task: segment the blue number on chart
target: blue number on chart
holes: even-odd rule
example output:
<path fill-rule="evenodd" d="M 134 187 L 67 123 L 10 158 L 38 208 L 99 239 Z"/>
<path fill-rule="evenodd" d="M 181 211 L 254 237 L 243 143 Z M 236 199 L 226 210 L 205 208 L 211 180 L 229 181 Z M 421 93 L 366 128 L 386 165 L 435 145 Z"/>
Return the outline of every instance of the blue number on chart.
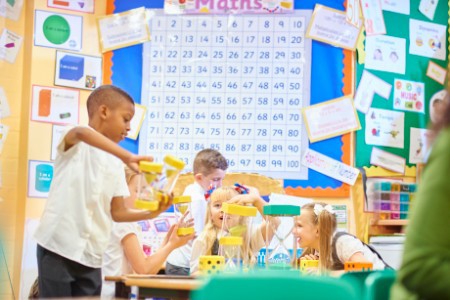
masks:
<path fill-rule="evenodd" d="M 178 51 L 174 50 L 169 50 L 167 53 L 167 57 L 170 58 L 177 58 L 178 54 Z"/>
<path fill-rule="evenodd" d="M 242 100 L 242 104 L 245 105 L 250 105 L 252 103 L 253 99 L 253 97 L 243 97 Z"/>
<path fill-rule="evenodd" d="M 275 67 L 274 75 L 275 74 L 285 74 L 285 68 L 283 67 Z"/>
<path fill-rule="evenodd" d="M 222 82 L 218 81 L 214 81 L 212 84 L 212 88 L 217 89 L 222 89 Z M 219 102 L 218 104 L 220 104 Z"/>
<path fill-rule="evenodd" d="M 187 43 L 191 43 L 195 40 L 194 39 L 193 35 L 189 35 L 185 37 L 185 42 Z"/>
<path fill-rule="evenodd" d="M 289 88 L 291 90 L 299 90 L 300 88 L 300 83 L 290 83 Z"/>
<path fill-rule="evenodd" d="M 201 36 L 200 39 L 200 43 L 208 43 L 209 41 L 209 37 L 207 36 Z"/>
<path fill-rule="evenodd" d="M 193 51 L 189 50 L 184 50 L 182 56 L 184 58 L 192 58 L 193 56 Z"/>
<path fill-rule="evenodd" d="M 267 136 L 267 129 L 257 129 L 257 136 Z"/>
<path fill-rule="evenodd" d="M 248 167 L 250 164 L 251 160 L 249 159 L 240 159 L 240 165 L 244 167 Z"/>
<path fill-rule="evenodd" d="M 213 58 L 221 59 L 225 56 L 224 55 L 223 51 L 219 51 L 215 50 L 214 52 L 213 50 Z"/>
<path fill-rule="evenodd" d="M 150 142 L 149 145 L 149 150 L 155 150 L 159 149 L 159 143 L 154 142 Z"/>
<path fill-rule="evenodd" d="M 257 118 L 258 121 L 267 121 L 268 119 L 268 114 L 266 113 L 258 113 Z"/>
<path fill-rule="evenodd" d="M 262 36 L 261 38 L 261 42 L 266 44 L 270 44 L 271 42 L 271 37 L 269 36 Z"/>
<path fill-rule="evenodd" d="M 277 98 L 277 97 L 273 99 L 273 105 L 275 106 L 279 105 L 283 105 L 284 103 L 284 98 Z"/>
<path fill-rule="evenodd" d="M 168 81 L 166 84 L 166 87 L 174 89 L 176 88 L 177 82 L 173 80 L 172 81 Z"/>
<path fill-rule="evenodd" d="M 271 162 L 272 166 L 277 167 L 282 167 L 282 161 L 280 160 L 271 160 Z"/>
<path fill-rule="evenodd" d="M 299 130 L 288 130 L 288 136 L 291 137 L 298 137 L 299 135 Z"/>
<path fill-rule="evenodd" d="M 197 73 L 200 74 L 207 73 L 208 71 L 207 67 L 205 66 L 197 66 Z"/>
<path fill-rule="evenodd" d="M 148 133 L 151 134 L 159 134 L 159 127 L 151 126 L 149 127 L 148 128 Z"/>
<path fill-rule="evenodd" d="M 258 97 L 257 104 L 260 105 L 268 105 L 268 103 L 269 101 L 267 97 Z"/>
<path fill-rule="evenodd" d="M 175 112 L 171 111 L 172 112 L 166 112 L 164 116 L 166 120 L 167 119 L 175 119 Z"/>
<path fill-rule="evenodd" d="M 233 128 L 226 128 L 226 136 L 235 136 L 236 134 L 236 130 Z"/>
<path fill-rule="evenodd" d="M 192 67 L 190 66 L 183 66 L 182 69 L 182 73 L 191 73 L 192 71 Z"/>
<path fill-rule="evenodd" d="M 284 83 L 282 82 L 278 82 L 274 84 L 274 88 L 280 90 L 284 90 L 285 88 Z"/>
<path fill-rule="evenodd" d="M 222 74 L 223 72 L 223 67 L 221 66 L 214 66 L 213 69 L 213 74 Z"/>
<path fill-rule="evenodd" d="M 214 120 L 220 120 L 221 118 L 221 113 L 219 112 L 214 112 L 216 113 L 212 113 L 210 116 L 211 119 Z"/>
<path fill-rule="evenodd" d="M 258 144 L 256 147 L 256 152 L 267 152 L 267 145 L 263 144 Z"/>
<path fill-rule="evenodd" d="M 237 89 L 238 87 L 238 86 L 237 82 L 229 82 L 227 86 L 229 89 Z"/>
<path fill-rule="evenodd" d="M 185 120 L 189 120 L 190 118 L 190 112 L 182 112 L 180 115 L 180 119 Z"/>
<path fill-rule="evenodd" d="M 211 128 L 211 135 L 220 136 L 220 132 L 221 132 L 220 128 Z"/>
<path fill-rule="evenodd" d="M 294 21 L 293 26 L 294 24 L 294 28 L 302 28 L 302 21 L 298 20 L 300 21 Z"/>
<path fill-rule="evenodd" d="M 276 152 L 276 153 L 284 151 L 283 150 L 283 145 L 272 145 L 272 152 Z"/>
<path fill-rule="evenodd" d="M 153 104 L 157 103 L 161 103 L 161 97 L 159 96 L 152 96 L 151 99 L 151 103 Z"/>
<path fill-rule="evenodd" d="M 181 83 L 181 87 L 187 89 L 191 88 L 191 83 L 192 85 L 191 81 L 184 81 Z"/>
<path fill-rule="evenodd" d="M 255 67 L 249 66 L 244 66 L 244 72 L 242 73 L 247 74 L 251 74 L 253 72 L 254 68 Z"/>
<path fill-rule="evenodd" d="M 258 165 L 260 167 L 266 167 L 267 162 L 265 161 L 267 160 L 257 160 L 255 161 L 256 165 Z"/>
<path fill-rule="evenodd" d="M 166 96 L 165 100 L 165 104 L 175 104 L 175 100 L 176 100 L 175 96 Z"/>
<path fill-rule="evenodd" d="M 263 89 L 268 89 L 269 87 L 269 83 L 267 82 L 260 82 L 258 86 L 258 88 Z"/>
<path fill-rule="evenodd" d="M 292 37 L 291 38 L 291 43 L 295 43 L 297 44 L 301 43 L 302 39 L 302 37 L 298 36 L 294 36 Z"/>
<path fill-rule="evenodd" d="M 299 151 L 299 146 L 297 145 L 288 145 L 288 151 L 295 153 L 298 153 Z"/>
<path fill-rule="evenodd" d="M 230 167 L 234 167 L 236 164 L 234 159 L 230 159 L 232 160 L 227 159 L 228 165 Z"/>
<path fill-rule="evenodd" d="M 195 134 L 198 135 L 205 135 L 206 133 L 205 129 L 202 127 L 196 127 L 195 130 Z"/>
<path fill-rule="evenodd" d="M 275 59 L 285 59 L 286 57 L 286 53 L 281 51 L 276 51 L 275 54 Z"/>
<path fill-rule="evenodd" d="M 291 55 L 290 59 L 292 60 L 295 59 L 301 59 L 302 56 L 300 51 L 294 51 L 296 52 L 292 52 Z"/>
<path fill-rule="evenodd" d="M 251 120 L 252 116 L 252 113 L 250 112 L 246 113 L 243 113 L 241 119 L 243 121 L 247 121 Z"/>
<path fill-rule="evenodd" d="M 206 113 L 204 112 L 200 112 L 202 113 L 197 112 L 195 116 L 195 119 L 198 120 L 205 120 L 206 118 Z"/>
<path fill-rule="evenodd" d="M 149 118 L 151 119 L 155 119 L 159 118 L 160 114 L 157 110 L 157 112 L 153 111 L 149 112 Z"/>
<path fill-rule="evenodd" d="M 187 143 L 180 143 L 179 146 L 179 150 L 189 150 L 189 145 L 191 144 Z"/>
<path fill-rule="evenodd" d="M 182 135 L 189 135 L 190 131 L 188 127 L 180 127 L 180 131 L 179 134 Z"/>
<path fill-rule="evenodd" d="M 194 149 L 197 151 L 202 150 L 205 148 L 204 144 L 199 143 L 195 143 L 194 145 Z"/>
<path fill-rule="evenodd" d="M 289 113 L 289 121 L 294 121 L 296 122 L 300 120 L 300 114 L 296 113 Z"/>
<path fill-rule="evenodd" d="M 298 98 L 293 98 L 289 99 L 289 105 L 296 105 L 296 106 L 300 105 L 300 99 Z"/>
<path fill-rule="evenodd" d="M 252 144 L 241 144 L 241 148 L 240 151 L 243 152 L 249 152 L 251 150 L 252 146 Z"/>
<path fill-rule="evenodd" d="M 220 144 L 216 143 L 212 143 L 211 145 L 210 143 L 210 148 L 216 150 L 220 151 Z"/>
<path fill-rule="evenodd" d="M 290 73 L 292 74 L 299 75 L 301 72 L 301 68 L 299 67 L 293 67 L 290 69 Z"/>
<path fill-rule="evenodd" d="M 211 104 L 214 105 L 219 105 L 223 102 L 222 101 L 221 97 L 215 96 L 213 96 L 211 100 Z M 221 84 L 220 81 L 219 83 Z"/>
<path fill-rule="evenodd" d="M 224 36 L 216 36 L 215 39 L 215 43 L 224 43 L 225 39 Z"/>
<path fill-rule="evenodd" d="M 256 40 L 255 36 L 247 36 L 246 39 L 246 43 L 252 44 L 250 43 L 252 43 Z"/>
<path fill-rule="evenodd" d="M 290 160 L 287 162 L 287 166 L 291 168 L 298 168 L 300 166 L 300 162 L 298 161 Z"/>
<path fill-rule="evenodd" d="M 168 143 L 164 143 L 164 147 L 163 145 L 164 150 L 173 150 L 174 148 L 174 143 L 166 142 Z"/>
<path fill-rule="evenodd" d="M 281 44 L 283 44 L 287 42 L 287 40 L 285 36 L 279 36 L 281 37 L 277 37 L 277 42 Z"/>
<path fill-rule="evenodd" d="M 236 51 L 230 51 L 228 54 L 228 58 L 231 59 L 238 59 L 239 57 L 239 53 Z"/>
<path fill-rule="evenodd" d="M 254 57 L 255 52 L 253 51 L 245 51 L 244 54 L 244 59 L 250 59 Z"/>
<path fill-rule="evenodd" d="M 235 151 L 236 149 L 236 148 L 235 144 L 226 144 L 225 149 L 225 150 L 229 152 L 231 151 Z"/>
<path fill-rule="evenodd" d="M 266 51 L 261 51 L 259 54 L 259 58 L 262 59 L 269 59 L 270 57 L 270 52 Z"/>
<path fill-rule="evenodd" d="M 180 100 L 180 104 L 190 104 L 191 102 L 191 97 L 189 96 L 181 96 Z"/>
<path fill-rule="evenodd" d="M 225 104 L 230 105 L 236 105 L 238 103 L 236 97 L 227 97 L 227 103 Z"/>
<path fill-rule="evenodd" d="M 250 128 L 241 128 L 241 136 L 250 136 L 252 131 L 252 129 Z"/>
<path fill-rule="evenodd" d="M 281 137 L 283 136 L 283 130 L 281 129 L 272 129 L 273 133 L 274 134 L 271 136 L 276 137 L 278 136 Z"/>
<path fill-rule="evenodd" d="M 173 135 L 175 133 L 175 129 L 172 127 L 164 127 L 165 131 L 164 129 L 164 134 L 169 135 Z"/>
<path fill-rule="evenodd" d="M 253 84 L 253 82 L 249 81 L 251 82 L 244 82 L 242 86 L 243 86 L 243 88 L 247 89 L 251 89 Z"/>
<path fill-rule="evenodd" d="M 208 56 L 208 52 L 203 50 L 200 50 L 198 53 L 197 59 L 198 58 L 207 58 Z"/>
<path fill-rule="evenodd" d="M 274 113 L 272 117 L 272 120 L 275 121 L 283 121 L 284 119 L 284 114 L 282 113 Z"/>

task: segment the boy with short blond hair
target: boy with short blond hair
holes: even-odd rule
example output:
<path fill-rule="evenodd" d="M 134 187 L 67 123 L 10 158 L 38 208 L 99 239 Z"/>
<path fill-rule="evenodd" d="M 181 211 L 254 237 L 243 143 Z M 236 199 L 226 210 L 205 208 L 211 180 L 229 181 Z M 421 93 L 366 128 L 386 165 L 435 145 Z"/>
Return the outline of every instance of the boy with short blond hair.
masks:
<path fill-rule="evenodd" d="M 210 187 L 221 187 L 228 165 L 227 161 L 223 155 L 218 151 L 213 149 L 205 149 L 198 152 L 194 160 L 193 167 L 194 183 L 186 187 L 183 195 L 190 195 L 192 200 L 191 205 L 192 215 L 194 219 L 194 226 L 196 233 L 202 232 L 205 222 L 207 203 L 205 196 Z M 172 275 L 189 275 L 190 260 L 192 249 L 192 241 L 184 246 L 176 249 L 171 253 L 167 259 L 165 273 Z"/>

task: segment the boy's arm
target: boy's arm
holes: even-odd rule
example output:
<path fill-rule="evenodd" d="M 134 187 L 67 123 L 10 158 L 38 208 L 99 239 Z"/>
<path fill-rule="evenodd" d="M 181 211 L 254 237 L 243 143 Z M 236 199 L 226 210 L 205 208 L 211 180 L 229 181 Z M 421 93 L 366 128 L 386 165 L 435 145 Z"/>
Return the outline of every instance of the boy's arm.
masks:
<path fill-rule="evenodd" d="M 115 156 L 122 160 L 126 164 L 134 171 L 138 171 L 138 161 L 145 160 L 152 161 L 154 157 L 148 156 L 141 156 L 135 155 L 124 149 L 114 142 L 109 139 L 105 136 L 94 130 L 86 127 L 79 126 L 72 129 L 65 135 L 64 139 L 65 147 L 64 151 L 66 151 L 72 147 L 79 142 L 83 142 L 92 146 L 98 148 Z"/>
<path fill-rule="evenodd" d="M 172 197 L 169 197 L 169 201 L 165 204 L 161 202 L 158 210 L 154 211 L 150 211 L 142 210 L 127 208 L 125 205 L 123 197 L 114 197 L 111 202 L 111 213 L 112 219 L 116 222 L 131 222 L 149 219 L 157 217 L 161 213 L 167 210 L 172 204 Z"/>

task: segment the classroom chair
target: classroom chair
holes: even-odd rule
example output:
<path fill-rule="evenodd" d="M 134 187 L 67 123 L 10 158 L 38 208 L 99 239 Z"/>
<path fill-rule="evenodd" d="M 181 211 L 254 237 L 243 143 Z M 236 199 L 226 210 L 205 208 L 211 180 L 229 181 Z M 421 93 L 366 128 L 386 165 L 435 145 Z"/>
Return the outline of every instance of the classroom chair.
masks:
<path fill-rule="evenodd" d="M 345 281 L 349 283 L 355 290 L 359 299 L 362 299 L 365 293 L 365 282 L 368 276 L 372 274 L 377 271 L 362 271 L 358 272 L 349 272 L 342 274 L 340 278 Z"/>
<path fill-rule="evenodd" d="M 374 272 L 367 277 L 365 281 L 365 293 L 364 300 L 385 300 L 390 298 L 390 291 L 393 284 L 396 278 L 396 271 L 389 269 L 381 271 Z"/>
<path fill-rule="evenodd" d="M 275 299 L 292 300 L 305 299 L 326 300 L 330 299 L 337 300 L 354 300 L 359 299 L 355 291 L 349 283 L 338 278 L 315 276 L 301 276 L 297 269 L 295 272 L 287 271 L 274 271 L 262 270 L 257 273 L 239 274 L 222 274 L 210 277 L 205 284 L 198 290 L 191 294 L 191 300 L 227 300 L 234 299 L 257 300 L 271 300 Z"/>

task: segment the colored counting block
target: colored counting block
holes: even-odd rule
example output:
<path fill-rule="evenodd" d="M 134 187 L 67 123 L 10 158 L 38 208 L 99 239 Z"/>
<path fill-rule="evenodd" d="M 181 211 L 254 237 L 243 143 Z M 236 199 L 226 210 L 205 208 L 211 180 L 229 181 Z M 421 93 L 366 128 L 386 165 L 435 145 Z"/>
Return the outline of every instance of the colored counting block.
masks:
<path fill-rule="evenodd" d="M 200 271 L 204 274 L 215 274 L 220 273 L 225 263 L 225 260 L 223 256 L 214 255 L 211 255 L 207 256 L 201 256 L 199 259 L 199 271 Z"/>
<path fill-rule="evenodd" d="M 319 260 L 307 260 L 303 259 L 301 260 L 300 261 L 300 271 L 303 273 L 307 273 L 308 269 L 314 268 L 318 268 L 319 266 Z"/>
<path fill-rule="evenodd" d="M 346 272 L 365 271 L 369 271 L 373 269 L 373 264 L 368 262 L 346 262 L 344 265 L 344 269 Z"/>

